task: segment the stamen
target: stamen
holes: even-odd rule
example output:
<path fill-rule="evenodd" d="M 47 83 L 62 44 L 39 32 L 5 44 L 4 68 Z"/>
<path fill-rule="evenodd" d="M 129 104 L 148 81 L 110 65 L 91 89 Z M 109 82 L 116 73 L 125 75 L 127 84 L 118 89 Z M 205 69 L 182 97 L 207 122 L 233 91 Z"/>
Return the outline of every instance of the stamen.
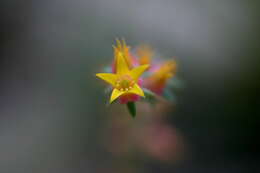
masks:
<path fill-rule="evenodd" d="M 123 75 L 119 77 L 116 83 L 116 88 L 121 91 L 127 91 L 131 89 L 135 83 L 132 77 L 128 75 Z"/>

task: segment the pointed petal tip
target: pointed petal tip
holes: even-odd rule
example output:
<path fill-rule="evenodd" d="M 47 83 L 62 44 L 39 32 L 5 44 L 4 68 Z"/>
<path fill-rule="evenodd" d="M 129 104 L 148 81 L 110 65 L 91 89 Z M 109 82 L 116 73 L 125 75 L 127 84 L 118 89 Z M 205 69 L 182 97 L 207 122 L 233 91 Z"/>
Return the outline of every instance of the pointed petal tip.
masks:
<path fill-rule="evenodd" d="M 135 84 L 133 88 L 131 88 L 133 89 L 128 92 L 138 95 L 142 97 L 146 97 L 145 96 L 143 91 L 138 84 Z"/>
<path fill-rule="evenodd" d="M 130 71 L 132 72 L 130 72 L 132 77 L 137 81 L 138 79 L 150 66 L 149 64 L 144 64 L 146 65 L 143 65 L 136 67 L 135 68 Z"/>
<path fill-rule="evenodd" d="M 95 76 L 100 78 L 100 74 L 102 73 L 96 73 Z"/>
<path fill-rule="evenodd" d="M 110 99 L 110 103 L 112 103 L 114 101 L 123 94 L 125 93 L 121 91 L 120 91 L 117 89 L 113 89 Z"/>
<path fill-rule="evenodd" d="M 105 81 L 113 86 L 115 85 L 115 80 L 116 82 L 117 76 L 115 74 L 111 73 L 97 73 L 96 76 L 101 79 Z"/>
<path fill-rule="evenodd" d="M 96 73 L 95 76 L 99 78 L 104 79 L 102 78 L 104 73 Z"/>

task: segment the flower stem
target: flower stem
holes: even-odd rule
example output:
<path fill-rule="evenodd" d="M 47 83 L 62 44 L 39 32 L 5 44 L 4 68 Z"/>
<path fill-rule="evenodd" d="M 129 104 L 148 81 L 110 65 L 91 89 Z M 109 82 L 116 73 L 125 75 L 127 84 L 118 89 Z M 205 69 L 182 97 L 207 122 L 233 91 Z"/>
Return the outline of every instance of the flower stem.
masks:
<path fill-rule="evenodd" d="M 128 102 L 127 105 L 128 110 L 132 117 L 135 118 L 136 114 L 136 107 L 134 102 Z"/>

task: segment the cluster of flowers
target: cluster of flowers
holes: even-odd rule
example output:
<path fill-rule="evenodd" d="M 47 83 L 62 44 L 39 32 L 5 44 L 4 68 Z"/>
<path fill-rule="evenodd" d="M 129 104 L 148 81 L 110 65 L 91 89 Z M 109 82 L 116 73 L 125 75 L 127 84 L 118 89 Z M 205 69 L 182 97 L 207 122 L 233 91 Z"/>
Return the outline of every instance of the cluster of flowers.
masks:
<path fill-rule="evenodd" d="M 133 52 L 124 40 L 116 40 L 116 46 L 113 46 L 114 50 L 114 59 L 111 66 L 106 68 L 105 73 L 97 73 L 96 76 L 105 81 L 112 86 L 112 93 L 110 99 L 110 103 L 114 102 L 115 100 L 119 100 L 119 103 L 126 104 L 128 108 L 131 115 L 135 116 L 136 113 L 135 108 L 135 102 L 138 101 L 142 98 L 147 101 L 152 102 L 156 101 L 158 97 L 167 99 L 171 97 L 169 92 L 171 87 L 172 79 L 176 72 L 176 64 L 174 60 L 164 60 L 160 58 L 156 58 L 153 50 L 148 46 L 144 45 L 137 47 Z"/>

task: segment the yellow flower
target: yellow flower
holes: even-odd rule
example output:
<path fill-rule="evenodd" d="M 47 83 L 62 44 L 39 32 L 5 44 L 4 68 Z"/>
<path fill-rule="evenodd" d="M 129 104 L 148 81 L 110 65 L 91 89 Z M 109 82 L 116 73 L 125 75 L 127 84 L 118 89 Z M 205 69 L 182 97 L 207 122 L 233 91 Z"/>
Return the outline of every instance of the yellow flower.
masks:
<path fill-rule="evenodd" d="M 132 61 L 130 57 L 130 53 L 129 51 L 130 47 L 126 45 L 126 43 L 124 39 L 121 41 L 117 39 L 116 40 L 117 46 L 113 46 L 114 50 L 114 53 L 115 61 L 117 61 L 117 57 L 122 56 L 125 60 L 127 64 L 127 65 L 130 69 L 134 66 L 132 66 Z"/>
<path fill-rule="evenodd" d="M 144 93 L 143 91 L 137 83 L 139 78 L 142 74 L 149 66 L 150 65 L 144 65 L 136 67 L 130 70 L 125 58 L 122 53 L 118 53 L 116 56 L 116 73 L 99 73 L 95 75 L 105 81 L 111 85 L 112 85 L 113 89 L 110 99 L 110 103 L 112 102 L 119 97 L 125 94 L 135 94 L 144 97 Z"/>

